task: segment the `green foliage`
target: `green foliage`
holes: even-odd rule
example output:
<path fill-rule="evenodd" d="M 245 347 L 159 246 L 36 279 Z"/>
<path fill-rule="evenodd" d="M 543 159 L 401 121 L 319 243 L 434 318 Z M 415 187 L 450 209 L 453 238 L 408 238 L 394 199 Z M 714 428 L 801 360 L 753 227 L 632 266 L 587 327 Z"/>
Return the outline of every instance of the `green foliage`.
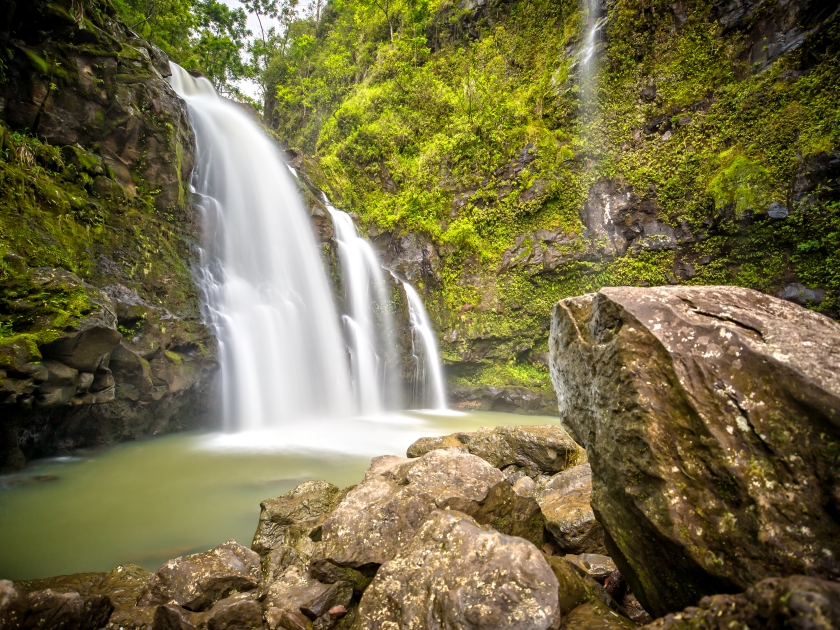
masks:
<path fill-rule="evenodd" d="M 187 69 L 201 71 L 221 93 L 237 96 L 238 91 L 233 82 L 249 75 L 249 70 L 242 58 L 250 32 L 246 29 L 247 16 L 243 8 L 232 9 L 217 0 L 113 0 L 122 20 L 134 30 L 157 45 L 174 60 Z"/>
<path fill-rule="evenodd" d="M 611 285 L 652 285 L 678 282 L 743 285 L 775 293 L 793 273 L 806 285 L 826 288 L 826 300 L 817 308 L 835 315 L 840 307 L 840 209 L 829 191 L 815 191 L 795 208 L 789 198 L 791 183 L 804 159 L 840 148 L 840 27 L 836 18 L 812 41 L 808 60 L 797 50 L 756 75 L 743 61 L 742 40 L 735 32 L 722 36 L 710 1 L 701 0 L 688 8 L 687 20 L 676 29 L 667 0 L 611 3 L 605 28 L 608 45 L 598 57 L 598 80 L 591 87 L 597 107 L 581 106 L 581 79 L 574 54 L 582 41 L 583 17 L 576 1 L 522 0 L 484 6 L 478 17 L 447 2 L 333 2 L 328 3 L 320 22 L 310 17 L 289 24 L 288 46 L 269 63 L 266 78 L 277 101 L 267 120 L 287 142 L 317 156 L 335 200 L 381 230 L 414 230 L 434 240 L 441 254 L 440 285 L 424 288 L 436 325 L 454 341 L 441 344 L 447 362 L 474 361 L 474 343 L 492 342 L 470 380 L 496 384 L 522 382 L 507 366 L 524 365 L 538 369 L 528 357 L 545 343 L 548 311 L 556 300 Z M 698 236 L 675 250 L 641 246 L 615 258 L 599 253 L 586 256 L 582 210 L 593 182 L 609 178 L 657 208 L 660 221 Z M 566 261 L 550 273 L 539 267 L 503 266 L 503 260 L 547 253 L 535 236 L 541 230 L 561 235 L 567 244 L 556 247 Z M 788 219 L 775 221 L 764 214 L 773 200 L 789 208 Z M 667 133 L 645 129 L 655 117 L 671 123 Z M 695 274 L 680 277 L 676 271 L 687 263 Z M 803 73 L 796 70 L 805 60 L 813 66 Z"/>
<path fill-rule="evenodd" d="M 61 332 L 91 310 L 88 292 L 78 279 L 101 286 L 116 282 L 129 286 L 149 302 L 160 304 L 164 298 L 171 309 L 197 310 L 195 289 L 185 261 L 189 259 L 189 246 L 171 224 L 156 214 L 153 190 L 131 196 L 113 179 L 114 175 L 99 157 L 77 146 L 55 147 L 25 133 L 12 132 L 0 126 L 0 337 L 22 337 L 39 344 L 54 340 Z M 119 266 L 115 275 L 109 267 Z M 106 269 L 96 266 L 105 262 Z"/>

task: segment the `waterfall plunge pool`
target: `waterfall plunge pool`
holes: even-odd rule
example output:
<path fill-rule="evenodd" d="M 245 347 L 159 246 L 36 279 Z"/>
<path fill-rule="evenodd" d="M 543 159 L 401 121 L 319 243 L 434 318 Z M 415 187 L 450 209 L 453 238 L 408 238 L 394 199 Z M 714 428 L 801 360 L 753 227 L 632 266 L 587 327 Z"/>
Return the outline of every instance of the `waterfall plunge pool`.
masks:
<path fill-rule="evenodd" d="M 35 461 L 22 472 L 0 478 L 0 579 L 32 579 L 79 572 L 105 571 L 129 561 L 153 571 L 171 557 L 202 551 L 232 538 L 249 547 L 258 521 L 260 500 L 280 495 L 308 479 L 325 479 L 342 488 L 359 482 L 372 457 L 387 454 L 404 456 L 406 448 L 419 437 L 469 431 L 485 426 L 555 424 L 558 418 L 486 412 L 403 412 L 375 417 L 303 422 L 281 430 L 224 434 L 189 432 L 121 444 L 86 455 Z"/>

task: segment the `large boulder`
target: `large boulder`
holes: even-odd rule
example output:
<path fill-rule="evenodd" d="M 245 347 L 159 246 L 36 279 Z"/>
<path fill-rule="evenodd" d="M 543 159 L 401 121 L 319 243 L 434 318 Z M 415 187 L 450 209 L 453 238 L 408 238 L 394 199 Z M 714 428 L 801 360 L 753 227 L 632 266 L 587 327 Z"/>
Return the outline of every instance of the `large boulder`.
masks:
<path fill-rule="evenodd" d="M 521 539 L 507 536 L 479 525 L 467 515 L 452 510 L 434 512 L 413 539 L 391 560 L 382 566 L 360 602 L 356 628 L 360 630 L 389 629 L 436 630 L 444 628 L 542 630 L 556 626 L 559 620 L 557 580 L 538 548 Z"/>
<path fill-rule="evenodd" d="M 434 510 L 452 508 L 472 515 L 483 523 L 490 523 L 504 533 L 528 537 L 535 542 L 541 541 L 543 521 L 536 503 L 533 499 L 516 494 L 501 472 L 479 457 L 456 450 L 433 450 L 416 459 L 406 459 L 390 456 L 375 458 L 362 483 L 353 489 L 324 522 L 322 532 L 325 558 L 336 565 L 363 568 L 369 565 L 380 565 L 394 557 L 416 534 Z"/>
<path fill-rule="evenodd" d="M 407 449 L 407 457 L 419 457 L 432 450 L 442 448 L 459 448 L 479 457 L 500 469 L 512 466 L 523 468 L 531 474 L 554 474 L 585 460 L 586 455 L 564 429 L 556 425 L 542 426 L 505 426 L 493 428 L 482 428 L 475 432 L 462 432 L 440 437 L 420 438 Z"/>
<path fill-rule="evenodd" d="M 553 476 L 544 484 L 539 486 L 535 492 L 535 497 L 546 520 L 546 527 L 553 537 L 558 548 L 565 553 L 572 554 L 592 553 L 597 554 L 606 553 L 604 542 L 603 529 L 596 519 L 590 504 L 592 481 L 590 464 L 581 464 Z"/>
<path fill-rule="evenodd" d="M 704 597 L 696 607 L 690 607 L 681 612 L 667 615 L 646 626 L 649 630 L 723 630 L 747 628 L 751 629 L 778 630 L 793 628 L 831 630 L 840 628 L 840 584 L 804 576 L 791 576 L 784 578 L 768 578 L 749 588 L 744 593 L 733 595 L 722 594 Z"/>
<path fill-rule="evenodd" d="M 145 591 L 138 601 L 138 606 L 173 603 L 194 612 L 207 610 L 216 602 L 236 592 L 246 592 L 261 586 L 263 582 L 259 557 L 256 553 L 231 540 L 206 552 L 180 557 L 169 561 L 153 574 Z"/>
<path fill-rule="evenodd" d="M 561 301 L 554 307 L 550 340 L 551 375 L 557 393 L 561 418 L 586 448 L 593 472 L 592 506 L 606 533 L 606 547 L 642 604 L 656 616 L 694 604 L 707 594 L 738 591 L 770 575 L 805 573 L 833 579 L 840 577 L 840 468 L 840 324 L 814 312 L 755 291 L 734 287 L 621 288 Z"/>

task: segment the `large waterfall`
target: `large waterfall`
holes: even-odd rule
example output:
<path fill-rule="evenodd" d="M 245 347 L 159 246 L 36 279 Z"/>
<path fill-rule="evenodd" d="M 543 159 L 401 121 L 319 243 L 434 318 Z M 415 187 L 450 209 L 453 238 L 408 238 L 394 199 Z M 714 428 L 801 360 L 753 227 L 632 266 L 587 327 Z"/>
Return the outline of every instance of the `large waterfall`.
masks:
<path fill-rule="evenodd" d="M 193 182 L 197 205 L 203 213 L 204 237 L 200 283 L 204 298 L 205 316 L 219 339 L 225 423 L 227 429 L 252 430 L 288 426 L 292 419 L 374 414 L 401 407 L 403 388 L 391 304 L 391 286 L 371 245 L 359 236 L 350 216 L 326 203 L 334 224 L 341 268 L 344 310 L 340 318 L 330 292 L 330 287 L 298 189 L 276 146 L 238 105 L 218 96 L 208 80 L 194 77 L 173 63 L 171 85 L 187 104 L 196 136 L 197 161 Z M 408 283 L 403 283 L 408 303 L 415 373 L 412 403 L 418 407 L 445 408 L 445 396 L 436 340 L 421 299 Z"/>
<path fill-rule="evenodd" d="M 204 219 L 205 232 L 202 286 L 208 318 L 219 340 L 227 428 L 252 429 L 280 426 L 285 420 L 302 417 L 348 415 L 354 411 L 350 379 L 339 321 L 309 220 L 296 187 L 275 145 L 240 107 L 218 96 L 207 79 L 195 78 L 173 63 L 171 84 L 187 103 L 196 136 L 197 161 L 193 184 Z"/>

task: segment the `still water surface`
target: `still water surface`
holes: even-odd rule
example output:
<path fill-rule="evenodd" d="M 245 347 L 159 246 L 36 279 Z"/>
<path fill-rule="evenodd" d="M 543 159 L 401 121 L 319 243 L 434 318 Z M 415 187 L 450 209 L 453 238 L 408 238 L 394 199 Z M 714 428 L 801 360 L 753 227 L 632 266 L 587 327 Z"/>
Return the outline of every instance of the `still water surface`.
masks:
<path fill-rule="evenodd" d="M 323 422 L 311 421 L 275 432 L 225 434 L 213 433 L 185 433 L 124 444 L 84 456 L 46 460 L 34 463 L 21 473 L 0 478 L 0 579 L 28 579 L 86 571 L 105 571 L 128 561 L 153 570 L 170 558 L 207 549 L 232 538 L 249 547 L 258 522 L 260 500 L 280 495 L 307 479 L 325 479 L 342 488 L 360 481 L 373 456 L 388 454 L 404 456 L 406 448 L 419 437 L 471 430 L 486 426 L 557 423 L 556 418 L 484 412 L 458 413 L 407 412 L 398 415 Z"/>

